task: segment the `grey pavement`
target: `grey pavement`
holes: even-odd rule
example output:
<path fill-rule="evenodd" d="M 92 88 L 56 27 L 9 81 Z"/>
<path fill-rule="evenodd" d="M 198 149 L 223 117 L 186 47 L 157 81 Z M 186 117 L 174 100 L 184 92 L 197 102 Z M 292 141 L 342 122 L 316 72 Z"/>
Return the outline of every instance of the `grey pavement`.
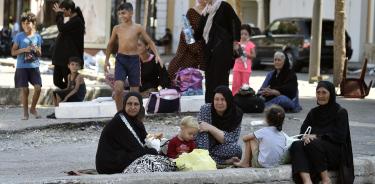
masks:
<path fill-rule="evenodd" d="M 67 176 L 64 171 L 95 168 L 95 156 L 98 140 L 103 126 L 108 119 L 59 119 L 53 120 L 44 118 L 25 121 L 20 120 L 22 109 L 18 106 L 6 106 L 2 105 L 0 111 L 0 183 L 291 183 L 290 176 L 290 165 L 272 169 L 229 169 L 206 172 L 192 172 L 158 173 L 148 174 L 146 178 L 144 175 L 115 175 L 83 176 L 77 177 Z M 375 170 L 374 166 L 375 148 L 375 117 L 374 113 L 375 101 L 375 92 L 373 88 L 369 96 L 364 99 L 346 99 L 338 96 L 338 102 L 348 110 L 353 144 L 353 150 L 356 160 L 356 183 L 374 183 Z M 312 84 L 307 83 L 307 74 L 299 73 L 298 78 L 301 102 L 303 108 L 303 112 L 288 114 L 283 129 L 290 135 L 297 134 L 301 125 L 309 110 L 317 104 L 314 99 L 316 83 Z M 178 119 L 187 114 L 169 114 L 165 115 L 148 116 L 145 122 L 146 129 L 150 132 L 164 132 L 165 137 L 170 138 L 175 135 L 178 129 Z M 242 125 L 241 136 L 250 133 L 264 126 L 252 124 L 253 120 L 262 120 L 263 114 L 245 114 Z M 249 84 L 255 89 L 259 88 L 265 76 L 266 71 L 253 71 Z M 51 106 L 38 106 L 40 114 L 44 117 L 54 111 Z M 5 82 L 9 82 L 11 75 L 0 72 L 0 79 L 4 79 L 3 75 L 8 75 L 7 80 L 0 80 L 0 86 Z M 45 75 L 46 82 L 52 79 L 50 75 Z M 375 76 L 368 76 L 366 80 L 373 79 Z M 332 76 L 328 75 L 328 80 L 332 80 Z M 93 79 L 92 83 L 97 83 Z"/>

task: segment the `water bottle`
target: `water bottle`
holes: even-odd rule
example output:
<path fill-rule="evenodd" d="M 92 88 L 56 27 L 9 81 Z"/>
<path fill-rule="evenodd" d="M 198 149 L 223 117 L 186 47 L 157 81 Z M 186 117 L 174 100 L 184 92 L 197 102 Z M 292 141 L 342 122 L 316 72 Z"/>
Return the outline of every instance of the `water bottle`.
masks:
<path fill-rule="evenodd" d="M 193 31 L 191 27 L 190 23 L 185 14 L 184 16 L 183 14 L 182 19 L 183 17 L 183 31 L 185 38 L 185 40 L 187 44 L 191 44 L 195 43 L 195 40 L 193 35 Z"/>
<path fill-rule="evenodd" d="M 245 70 L 246 69 L 248 68 L 246 61 L 247 63 L 247 58 L 246 54 L 245 47 L 244 45 L 240 45 L 241 49 L 242 49 L 241 58 L 243 62 Z"/>

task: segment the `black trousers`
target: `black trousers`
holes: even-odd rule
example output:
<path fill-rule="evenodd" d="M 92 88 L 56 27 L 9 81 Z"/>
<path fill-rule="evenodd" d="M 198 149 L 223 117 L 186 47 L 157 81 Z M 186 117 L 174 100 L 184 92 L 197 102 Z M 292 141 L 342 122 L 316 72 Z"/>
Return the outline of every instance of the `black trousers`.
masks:
<path fill-rule="evenodd" d="M 205 102 L 208 103 L 212 103 L 214 95 L 214 91 L 216 87 L 222 85 L 229 86 L 229 78 L 230 70 L 225 69 L 224 67 L 220 67 L 216 65 L 212 64 L 211 66 L 207 66 L 205 73 L 205 85 L 206 89 L 205 96 Z"/>
<path fill-rule="evenodd" d="M 68 75 L 70 72 L 69 68 L 67 66 L 63 66 L 55 65 L 54 68 L 53 78 L 54 84 L 57 87 L 61 89 L 65 89 L 67 87 L 68 81 Z"/>
<path fill-rule="evenodd" d="M 305 172 L 310 173 L 312 179 L 314 183 L 319 182 L 320 178 L 320 172 L 327 170 L 333 170 L 338 169 L 341 157 L 340 146 L 332 143 L 328 141 L 318 138 L 306 145 L 304 145 L 303 141 L 297 141 L 293 143 L 290 149 L 291 158 L 292 164 L 292 168 L 293 178 L 296 183 L 303 183 L 299 175 L 300 172 Z"/>

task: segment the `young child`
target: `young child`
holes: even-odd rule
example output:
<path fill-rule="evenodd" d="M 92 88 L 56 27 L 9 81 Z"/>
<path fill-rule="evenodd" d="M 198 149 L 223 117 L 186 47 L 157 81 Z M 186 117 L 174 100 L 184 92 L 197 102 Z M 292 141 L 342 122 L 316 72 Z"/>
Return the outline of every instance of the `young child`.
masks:
<path fill-rule="evenodd" d="M 109 57 L 111 53 L 114 46 L 118 43 L 118 48 L 115 65 L 115 82 L 114 86 L 116 107 L 118 111 L 123 109 L 122 105 L 123 98 L 124 82 L 127 77 L 129 82 L 130 87 L 130 91 L 135 91 L 139 92 L 140 80 L 140 66 L 139 57 L 137 51 L 137 46 L 140 35 L 145 39 L 148 44 L 155 55 L 156 62 L 162 62 L 158 53 L 155 45 L 151 39 L 147 34 L 141 25 L 135 24 L 132 20 L 133 12 L 133 7 L 131 3 L 123 3 L 118 7 L 117 12 L 121 23 L 117 25 L 113 28 L 111 37 L 107 46 L 105 63 L 104 68 L 105 74 L 108 73 L 109 63 Z"/>
<path fill-rule="evenodd" d="M 184 152 L 189 153 L 194 149 L 196 148 L 196 145 L 193 139 L 194 139 L 195 135 L 198 133 L 199 127 L 198 121 L 194 117 L 190 116 L 186 116 L 181 120 L 180 125 L 180 130 L 177 136 L 176 135 L 173 139 L 172 138 L 168 144 L 167 156 L 174 159 Z"/>
<path fill-rule="evenodd" d="M 80 70 L 82 66 L 81 67 L 82 60 L 78 57 L 70 57 L 68 63 L 68 67 L 70 71 L 70 73 L 68 76 L 68 83 L 67 88 L 63 89 L 58 89 L 53 91 L 53 100 L 54 104 L 57 108 L 60 102 L 81 102 L 83 101 L 86 94 L 86 87 L 83 76 L 79 74 L 78 70 Z M 47 116 L 47 118 L 55 118 L 55 114 L 54 113 L 52 114 Z"/>
<path fill-rule="evenodd" d="M 236 44 L 235 48 L 242 50 L 242 56 L 237 58 L 235 61 L 235 64 L 233 70 L 233 71 L 232 94 L 235 95 L 239 90 L 243 84 L 248 84 L 249 86 L 249 79 L 252 71 L 251 66 L 252 68 L 252 60 L 256 55 L 255 50 L 255 46 L 250 40 L 251 31 L 251 27 L 247 24 L 243 24 L 241 27 L 241 35 L 240 42 Z"/>
<path fill-rule="evenodd" d="M 265 113 L 265 119 L 268 125 L 268 127 L 263 128 L 256 131 L 252 134 L 243 136 L 243 140 L 245 144 L 245 149 L 244 154 L 242 158 L 239 162 L 235 162 L 234 165 L 240 167 L 262 167 L 266 168 L 278 166 L 281 163 L 282 157 L 287 150 L 285 150 L 286 141 L 285 137 L 282 132 L 282 127 L 285 116 L 284 108 L 276 105 L 272 105 Z"/>
<path fill-rule="evenodd" d="M 41 36 L 37 33 L 35 28 L 36 22 L 36 16 L 32 13 L 28 12 L 21 15 L 21 24 L 24 31 L 19 33 L 13 38 L 13 45 L 11 51 L 12 56 L 17 56 L 17 61 L 15 75 L 14 79 L 15 83 L 15 87 L 21 89 L 21 99 L 23 107 L 24 114 L 22 120 L 28 120 L 29 116 L 28 105 L 28 100 L 29 92 L 28 83 L 30 82 L 34 87 L 34 92 L 30 109 L 30 113 L 35 116 L 36 119 L 41 117 L 38 113 L 36 109 L 36 105 L 38 101 L 40 95 L 42 83 L 39 68 L 39 56 L 41 56 L 41 48 L 42 40 Z"/>
<path fill-rule="evenodd" d="M 148 97 L 151 92 L 157 91 L 159 86 L 163 88 L 169 87 L 171 82 L 170 81 L 166 68 L 162 62 L 156 63 L 155 60 L 155 56 L 149 52 L 149 47 L 146 41 L 143 37 L 140 37 L 139 41 L 138 42 L 138 53 L 140 58 L 141 64 L 141 85 L 140 90 L 142 97 Z"/>

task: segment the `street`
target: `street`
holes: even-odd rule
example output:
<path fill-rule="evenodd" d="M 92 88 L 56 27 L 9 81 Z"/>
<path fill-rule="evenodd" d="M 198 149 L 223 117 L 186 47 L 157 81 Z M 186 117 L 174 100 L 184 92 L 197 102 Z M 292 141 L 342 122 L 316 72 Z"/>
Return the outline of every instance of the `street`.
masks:
<path fill-rule="evenodd" d="M 104 124 L 110 119 L 88 119 L 84 120 L 64 119 L 51 120 L 47 119 L 32 119 L 25 121 L 20 121 L 21 108 L 16 106 L 0 106 L 0 183 L 19 183 L 31 181 L 40 181 L 44 179 L 51 179 L 66 176 L 66 171 L 95 168 L 95 156 L 99 137 Z M 375 91 L 371 91 L 370 95 L 364 99 L 345 99 L 338 96 L 338 102 L 349 111 L 349 115 L 354 157 L 363 156 L 375 156 L 375 123 L 374 119 Z M 309 84 L 306 82 L 307 74 L 298 74 L 301 103 L 303 110 L 299 113 L 289 113 L 284 123 L 283 130 L 290 135 L 297 134 L 301 125 L 309 110 L 315 106 L 315 88 L 316 84 Z M 170 114 L 166 115 L 158 115 L 148 116 L 145 122 L 146 128 L 149 132 L 163 132 L 166 138 L 172 138 L 177 132 L 179 119 L 186 114 Z M 242 127 L 241 136 L 250 133 L 260 128 L 265 125 L 252 125 L 252 121 L 257 120 L 262 120 L 263 114 L 245 114 L 242 123 Z M 265 76 L 265 71 L 254 71 L 250 79 L 250 84 L 254 89 L 258 89 Z M 46 106 L 39 108 L 39 112 L 44 116 L 52 112 L 54 108 Z M 189 113 L 195 115 L 197 113 Z"/>

